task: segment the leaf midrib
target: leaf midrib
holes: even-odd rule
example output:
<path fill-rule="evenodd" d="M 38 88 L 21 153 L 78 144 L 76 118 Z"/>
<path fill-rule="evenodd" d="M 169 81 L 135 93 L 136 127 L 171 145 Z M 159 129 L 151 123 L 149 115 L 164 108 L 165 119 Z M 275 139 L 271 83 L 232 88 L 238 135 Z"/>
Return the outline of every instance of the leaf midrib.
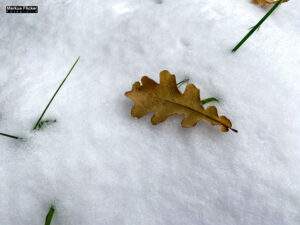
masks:
<path fill-rule="evenodd" d="M 210 119 L 218 123 L 223 125 L 229 129 L 231 129 L 230 127 L 223 123 L 217 120 L 203 112 L 196 110 L 190 107 L 183 104 L 177 103 L 178 102 L 174 102 L 167 100 L 165 100 L 165 101 L 181 106 L 189 109 L 196 112 L 201 114 Z"/>
<path fill-rule="evenodd" d="M 233 129 L 232 128 L 221 122 L 215 119 L 203 112 L 201 112 L 197 110 L 183 104 L 182 104 L 175 102 L 171 101 L 167 99 L 162 98 L 155 93 L 154 93 L 156 97 L 153 97 L 153 96 L 148 94 L 148 95 L 154 98 L 157 98 L 161 100 L 165 101 L 178 105 L 182 107 L 184 107 L 196 112 L 201 114 L 206 117 L 218 123 L 223 125 L 224 126 L 229 129 Z"/>

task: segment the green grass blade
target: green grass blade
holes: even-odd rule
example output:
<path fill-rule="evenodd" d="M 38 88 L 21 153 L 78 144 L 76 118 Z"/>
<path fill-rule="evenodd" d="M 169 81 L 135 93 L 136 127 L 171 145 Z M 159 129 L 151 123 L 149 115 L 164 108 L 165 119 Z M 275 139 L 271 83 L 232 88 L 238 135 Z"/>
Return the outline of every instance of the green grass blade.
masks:
<path fill-rule="evenodd" d="M 38 130 L 43 128 L 43 127 L 57 122 L 56 119 L 52 120 L 49 119 L 45 120 L 41 120 L 38 125 L 36 129 Z"/>
<path fill-rule="evenodd" d="M 209 98 L 206 99 L 202 100 L 201 101 L 202 105 L 206 104 L 210 102 L 217 101 L 215 102 L 219 102 L 218 99 L 217 99 L 213 97 Z"/>
<path fill-rule="evenodd" d="M 201 101 L 202 105 L 206 104 L 207 103 L 215 101 L 218 102 L 218 99 L 217 99 L 213 97 L 209 98 L 206 99 L 202 100 Z M 187 82 L 189 82 L 189 78 L 187 78 L 177 83 L 177 86 L 178 88 L 183 84 Z"/>
<path fill-rule="evenodd" d="M 1 136 L 4 136 L 15 139 L 22 139 L 16 136 L 11 135 L 3 133 L 0 133 Z"/>
<path fill-rule="evenodd" d="M 41 115 L 39 119 L 35 125 L 33 129 L 33 130 L 37 129 L 38 126 L 44 115 L 48 109 L 53 100 L 68 77 L 69 75 L 70 74 L 77 63 L 80 57 L 80 55 L 73 65 L 68 73 L 64 79 L 61 83 L 60 85 L 54 94 L 46 107 Z"/>
<path fill-rule="evenodd" d="M 45 225 L 50 225 L 52 220 L 53 215 L 55 210 L 53 206 L 52 205 L 46 217 L 45 221 Z"/>
<path fill-rule="evenodd" d="M 283 0 L 279 0 L 267 13 L 259 22 L 255 25 L 241 41 L 236 45 L 232 51 L 233 52 L 237 51 L 242 44 L 255 32 L 255 30 L 259 28 L 260 26 L 272 13 L 279 5 L 282 1 Z"/>
<path fill-rule="evenodd" d="M 187 78 L 177 83 L 177 87 L 179 88 L 185 83 L 189 82 L 189 78 Z"/>

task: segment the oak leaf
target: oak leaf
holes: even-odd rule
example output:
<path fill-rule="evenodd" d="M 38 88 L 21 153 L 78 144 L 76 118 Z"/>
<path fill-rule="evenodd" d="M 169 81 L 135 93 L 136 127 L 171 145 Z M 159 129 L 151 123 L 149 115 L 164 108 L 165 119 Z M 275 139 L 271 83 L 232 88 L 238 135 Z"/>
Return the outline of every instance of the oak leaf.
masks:
<path fill-rule="evenodd" d="M 254 2 L 261 5 L 268 5 L 277 3 L 279 1 L 273 0 L 253 0 L 253 2 Z M 282 3 L 285 2 L 289 1 L 287 0 L 283 0 Z"/>
<path fill-rule="evenodd" d="M 132 87 L 132 90 L 125 93 L 126 96 L 134 101 L 135 105 L 132 107 L 131 114 L 134 117 L 140 118 L 149 113 L 155 111 L 155 112 L 151 119 L 152 124 L 155 125 L 166 120 L 170 116 L 174 114 L 184 114 L 185 116 L 181 123 L 182 127 L 192 127 L 196 125 L 199 120 L 204 120 L 209 122 L 213 125 L 219 125 L 222 132 L 227 132 L 229 129 L 235 132 L 238 132 L 232 126 L 231 121 L 224 116 L 218 116 L 217 110 L 215 106 L 210 106 L 205 109 L 201 103 L 200 98 L 200 90 L 192 84 L 188 84 L 183 94 L 179 91 L 177 87 L 175 75 L 171 75 L 168 71 L 165 70 L 160 73 L 160 82 L 159 84 L 146 76 L 142 77 L 141 81 L 142 85 L 138 82 L 135 82 Z"/>

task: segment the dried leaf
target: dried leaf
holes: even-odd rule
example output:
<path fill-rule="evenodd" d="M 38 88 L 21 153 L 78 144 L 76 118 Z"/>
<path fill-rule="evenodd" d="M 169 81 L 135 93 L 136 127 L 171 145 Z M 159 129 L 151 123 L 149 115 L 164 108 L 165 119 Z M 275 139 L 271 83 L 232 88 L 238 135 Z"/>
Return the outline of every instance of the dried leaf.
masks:
<path fill-rule="evenodd" d="M 254 2 L 261 5 L 266 5 L 275 4 L 279 1 L 273 0 L 253 0 L 253 2 Z M 289 0 L 284 0 L 281 2 L 286 2 Z"/>
<path fill-rule="evenodd" d="M 235 132 L 238 132 L 232 126 L 231 121 L 224 116 L 218 116 L 217 110 L 215 106 L 210 106 L 205 109 L 202 105 L 200 99 L 200 91 L 192 84 L 188 84 L 183 94 L 178 90 L 176 82 L 175 75 L 171 75 L 168 71 L 165 70 L 160 73 L 160 82 L 159 84 L 146 76 L 142 77 L 141 81 L 142 85 L 138 82 L 134 83 L 131 91 L 124 93 L 129 98 L 136 102 L 131 111 L 131 116 L 139 118 L 149 113 L 155 111 L 154 115 L 152 117 L 151 121 L 153 125 L 157 124 L 166 120 L 170 116 L 174 114 L 184 114 L 185 116 L 181 123 L 182 127 L 192 127 L 196 125 L 199 120 L 204 120 L 209 122 L 213 125 L 219 125 L 224 133 L 230 129 Z"/>

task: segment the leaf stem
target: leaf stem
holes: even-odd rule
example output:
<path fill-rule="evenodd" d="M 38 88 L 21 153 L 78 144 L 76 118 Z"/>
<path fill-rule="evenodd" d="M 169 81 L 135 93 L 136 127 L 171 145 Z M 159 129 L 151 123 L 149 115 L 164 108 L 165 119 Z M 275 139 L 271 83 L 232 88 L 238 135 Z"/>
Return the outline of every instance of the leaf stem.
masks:
<path fill-rule="evenodd" d="M 233 52 L 237 51 L 242 44 L 255 32 L 255 30 L 259 28 L 260 26 L 272 13 L 279 5 L 282 1 L 283 0 L 279 0 L 267 13 L 259 22 L 255 25 L 241 41 L 233 48 L 232 52 Z"/>
<path fill-rule="evenodd" d="M 51 206 L 51 207 L 46 217 L 45 221 L 45 225 L 50 225 L 51 223 L 54 212 L 55 211 L 54 206 Z"/>
<path fill-rule="evenodd" d="M 39 119 L 35 125 L 33 129 L 33 130 L 38 129 L 36 128 L 40 125 L 39 124 L 47 110 L 55 97 L 64 83 L 68 77 L 69 75 L 72 71 L 75 66 L 80 58 L 80 56 L 79 56 L 73 65 L 68 73 L 64 79 L 61 83 L 60 85 L 54 94 L 46 107 L 41 115 Z"/>
<path fill-rule="evenodd" d="M 231 130 L 236 133 L 238 133 L 238 130 L 232 128 L 228 128 Z"/>
<path fill-rule="evenodd" d="M 1 136 L 4 136 L 15 139 L 23 139 L 16 136 L 11 135 L 3 133 L 0 133 Z"/>

